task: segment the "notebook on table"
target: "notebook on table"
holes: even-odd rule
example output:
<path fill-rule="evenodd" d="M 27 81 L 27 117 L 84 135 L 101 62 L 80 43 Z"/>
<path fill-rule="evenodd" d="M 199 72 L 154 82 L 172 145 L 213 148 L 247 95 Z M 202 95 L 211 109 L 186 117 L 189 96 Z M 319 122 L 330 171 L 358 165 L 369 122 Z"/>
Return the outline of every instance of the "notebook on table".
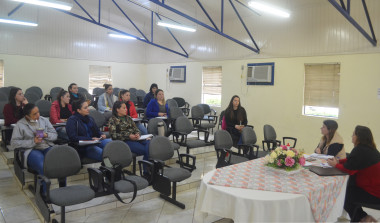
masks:
<path fill-rule="evenodd" d="M 331 176 L 344 175 L 348 175 L 348 173 L 342 171 L 336 168 L 327 168 L 316 166 L 310 166 L 309 169 L 312 172 L 320 176 Z"/>

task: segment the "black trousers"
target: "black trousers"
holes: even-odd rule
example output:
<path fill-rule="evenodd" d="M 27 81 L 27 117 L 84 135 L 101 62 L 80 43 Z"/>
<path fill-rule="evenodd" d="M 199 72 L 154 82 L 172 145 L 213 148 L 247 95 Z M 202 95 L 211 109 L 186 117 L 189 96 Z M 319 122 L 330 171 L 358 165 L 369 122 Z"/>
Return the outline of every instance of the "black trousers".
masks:
<path fill-rule="evenodd" d="M 379 204 L 380 202 L 380 198 L 374 196 L 370 194 L 361 188 L 356 186 L 356 183 L 352 181 L 354 181 L 354 177 L 351 176 L 348 182 L 347 186 L 345 199 L 344 208 L 347 212 L 351 218 L 351 222 L 359 222 L 363 217 L 367 216 L 367 212 L 363 211 L 362 207 L 359 203 L 374 204 Z"/>

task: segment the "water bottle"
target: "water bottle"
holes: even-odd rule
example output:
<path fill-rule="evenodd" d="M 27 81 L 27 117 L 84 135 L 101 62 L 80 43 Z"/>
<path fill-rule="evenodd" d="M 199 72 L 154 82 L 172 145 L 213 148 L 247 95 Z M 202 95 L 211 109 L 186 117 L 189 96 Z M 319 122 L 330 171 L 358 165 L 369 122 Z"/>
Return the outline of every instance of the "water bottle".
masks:
<path fill-rule="evenodd" d="M 158 136 L 165 136 L 165 132 L 164 123 L 162 122 L 160 122 L 157 124 Z"/>

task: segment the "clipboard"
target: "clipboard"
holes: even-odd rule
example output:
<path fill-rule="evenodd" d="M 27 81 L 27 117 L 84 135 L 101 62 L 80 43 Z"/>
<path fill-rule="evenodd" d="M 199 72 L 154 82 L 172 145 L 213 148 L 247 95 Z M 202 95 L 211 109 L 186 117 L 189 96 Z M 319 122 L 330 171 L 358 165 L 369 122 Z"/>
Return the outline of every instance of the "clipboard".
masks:
<path fill-rule="evenodd" d="M 334 168 L 325 168 L 317 166 L 310 166 L 308 170 L 320 176 L 330 176 L 349 175 L 349 174 L 338 169 L 333 167 Z"/>

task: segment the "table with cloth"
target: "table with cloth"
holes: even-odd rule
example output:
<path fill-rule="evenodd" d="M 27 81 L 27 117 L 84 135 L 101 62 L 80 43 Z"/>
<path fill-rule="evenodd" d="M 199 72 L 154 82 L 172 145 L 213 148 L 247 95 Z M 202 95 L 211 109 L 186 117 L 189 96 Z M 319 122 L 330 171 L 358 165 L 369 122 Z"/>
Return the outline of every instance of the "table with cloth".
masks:
<path fill-rule="evenodd" d="M 195 221 L 202 222 L 214 221 L 221 217 L 233 219 L 236 222 L 316 222 L 337 221 L 337 218 L 342 215 L 346 187 L 348 176 L 336 176 L 322 177 L 315 174 L 306 169 L 304 169 L 292 175 L 285 174 L 266 166 L 263 158 L 246 162 L 217 169 L 208 173 L 203 177 L 197 199 L 195 214 Z"/>

